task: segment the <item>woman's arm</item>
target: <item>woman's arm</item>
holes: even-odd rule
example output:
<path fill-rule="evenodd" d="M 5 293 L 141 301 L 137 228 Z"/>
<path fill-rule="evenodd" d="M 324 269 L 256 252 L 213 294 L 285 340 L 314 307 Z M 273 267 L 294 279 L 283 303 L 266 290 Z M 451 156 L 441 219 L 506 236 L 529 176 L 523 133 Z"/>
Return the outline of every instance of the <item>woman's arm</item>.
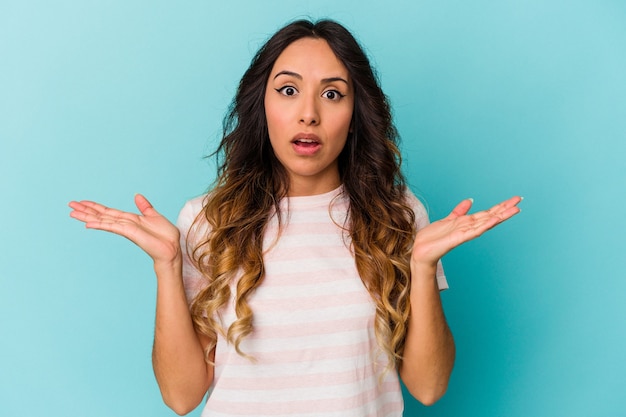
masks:
<path fill-rule="evenodd" d="M 426 226 L 417 233 L 411 259 L 411 290 L 410 297 L 411 309 L 403 358 L 399 371 L 403 381 L 412 395 L 426 405 L 431 405 L 445 393 L 453 366 L 455 357 L 455 348 L 452 335 L 445 319 L 436 280 L 436 266 L 439 259 L 452 249 L 483 234 L 483 233 L 520 212 L 517 205 L 521 201 L 521 197 L 514 197 L 487 210 L 468 215 L 473 200 L 464 200 L 445 218 Z"/>
<path fill-rule="evenodd" d="M 153 368 L 165 403 L 177 413 L 182 415 L 192 410 L 201 402 L 213 379 L 213 367 L 205 361 L 204 348 L 208 345 L 209 339 L 195 332 L 185 296 L 182 275 L 182 257 L 180 243 L 180 233 L 176 227 L 156 211 L 144 196 L 138 195 L 134 198 L 141 215 L 115 210 L 90 201 L 72 202 L 68 205 L 73 209 L 69 216 L 85 223 L 86 227 L 110 232 L 126 237 L 140 247 L 153 259 L 157 280 L 157 291 L 155 333 L 153 352 Z"/>
<path fill-rule="evenodd" d="M 411 266 L 412 277 L 410 298 L 411 310 L 408 326 L 403 358 L 400 369 L 400 375 L 409 392 L 424 405 L 432 405 L 445 393 L 455 360 L 455 347 L 452 334 L 445 319 L 436 278 L 436 266 Z"/>
<path fill-rule="evenodd" d="M 172 264 L 163 265 L 155 263 L 155 270 L 157 277 L 157 298 L 154 342 L 152 356 L 153 368 L 164 402 L 179 415 L 184 415 L 196 408 L 206 393 L 213 379 L 213 366 L 206 362 L 204 351 L 210 340 L 205 336 L 197 333 L 194 329 L 183 287 L 181 261 Z"/>

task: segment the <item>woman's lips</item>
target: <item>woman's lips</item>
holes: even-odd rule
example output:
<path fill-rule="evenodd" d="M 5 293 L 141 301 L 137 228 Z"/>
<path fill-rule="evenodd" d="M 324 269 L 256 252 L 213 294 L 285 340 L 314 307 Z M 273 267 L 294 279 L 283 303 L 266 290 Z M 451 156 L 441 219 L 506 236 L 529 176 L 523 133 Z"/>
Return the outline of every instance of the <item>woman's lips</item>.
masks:
<path fill-rule="evenodd" d="M 314 154 L 321 148 L 321 144 L 319 139 L 316 135 L 312 134 L 297 134 L 292 141 L 292 145 L 294 150 L 297 154 L 305 156 L 309 156 Z"/>

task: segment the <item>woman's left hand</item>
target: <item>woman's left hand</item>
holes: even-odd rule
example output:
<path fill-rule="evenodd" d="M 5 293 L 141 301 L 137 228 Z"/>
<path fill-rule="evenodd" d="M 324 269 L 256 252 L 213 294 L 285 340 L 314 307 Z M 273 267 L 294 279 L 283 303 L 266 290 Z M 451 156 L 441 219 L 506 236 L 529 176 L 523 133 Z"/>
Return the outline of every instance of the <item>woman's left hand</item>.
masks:
<path fill-rule="evenodd" d="M 515 196 L 494 206 L 490 209 L 467 215 L 473 203 L 472 199 L 462 200 L 448 216 L 425 227 L 417 233 L 413 248 L 411 261 L 412 265 L 424 265 L 430 267 L 434 267 L 440 258 L 456 247 L 481 235 L 488 230 L 517 214 L 521 211 L 517 206 L 523 198 Z"/>

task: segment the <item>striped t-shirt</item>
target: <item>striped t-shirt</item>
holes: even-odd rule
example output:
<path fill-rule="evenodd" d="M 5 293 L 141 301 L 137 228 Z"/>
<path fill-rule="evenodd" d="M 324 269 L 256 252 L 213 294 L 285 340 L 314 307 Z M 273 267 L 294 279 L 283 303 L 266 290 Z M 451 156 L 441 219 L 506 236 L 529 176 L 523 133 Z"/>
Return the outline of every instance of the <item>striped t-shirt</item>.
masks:
<path fill-rule="evenodd" d="M 313 196 L 287 198 L 282 201 L 283 227 L 280 239 L 276 242 L 277 224 L 275 217 L 270 221 L 264 239 L 264 257 L 265 279 L 248 300 L 254 314 L 253 333 L 243 339 L 239 348 L 255 360 L 242 357 L 220 334 L 216 348 L 214 379 L 202 417 L 246 416 L 265 417 L 285 416 L 336 417 L 402 416 L 403 402 L 397 373 L 393 370 L 384 373 L 388 357 L 379 349 L 374 332 L 375 305 L 359 277 L 346 235 L 338 225 L 343 225 L 348 209 L 348 200 L 340 187 L 332 192 Z M 183 273 L 187 297 L 190 302 L 204 285 L 204 279 L 195 267 L 183 246 L 184 260 Z M 178 221 L 183 245 L 191 224 L 202 208 L 204 196 L 188 201 L 181 212 Z M 415 211 L 418 229 L 429 223 L 423 205 L 411 194 L 407 196 Z M 231 302 L 223 311 L 223 323 L 226 329 L 236 316 Z M 440 264 L 437 276 L 440 289 L 448 288 Z"/>

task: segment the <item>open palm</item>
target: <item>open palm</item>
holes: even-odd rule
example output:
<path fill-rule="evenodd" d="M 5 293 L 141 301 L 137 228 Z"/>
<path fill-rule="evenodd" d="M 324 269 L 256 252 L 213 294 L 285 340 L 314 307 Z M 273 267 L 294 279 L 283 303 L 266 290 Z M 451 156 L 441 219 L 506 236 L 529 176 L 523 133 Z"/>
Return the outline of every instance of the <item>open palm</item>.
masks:
<path fill-rule="evenodd" d="M 156 262 L 174 262 L 180 254 L 179 232 L 177 228 L 163 216 L 156 211 L 144 196 L 137 194 L 135 198 L 135 203 L 141 214 L 130 213 L 107 207 L 91 201 L 70 202 L 69 205 L 72 209 L 70 216 L 85 223 L 86 227 L 111 232 L 126 237 L 140 247 Z"/>
<path fill-rule="evenodd" d="M 481 235 L 488 230 L 517 214 L 521 211 L 517 206 L 522 199 L 516 196 L 500 203 L 487 210 L 467 215 L 473 203 L 470 198 L 458 204 L 448 216 L 425 227 L 417 233 L 412 252 L 412 262 L 434 265 L 442 257 L 454 248 Z"/>

